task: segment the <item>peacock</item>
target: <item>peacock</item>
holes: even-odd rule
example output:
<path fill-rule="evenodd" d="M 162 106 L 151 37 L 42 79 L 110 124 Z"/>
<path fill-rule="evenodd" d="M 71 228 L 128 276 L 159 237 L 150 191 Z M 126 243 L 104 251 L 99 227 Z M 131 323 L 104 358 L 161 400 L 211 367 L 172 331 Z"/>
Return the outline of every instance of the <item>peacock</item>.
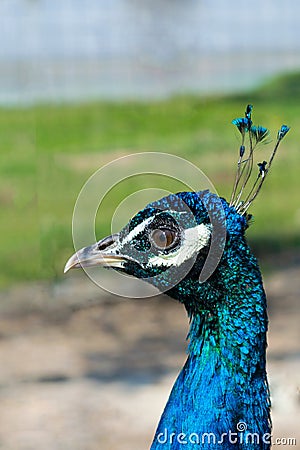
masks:
<path fill-rule="evenodd" d="M 185 306 L 190 321 L 188 357 L 173 387 L 154 436 L 151 450 L 234 449 L 246 450 L 255 449 L 268 450 L 271 445 L 270 397 L 266 369 L 266 337 L 268 325 L 266 297 L 259 266 L 246 241 L 245 232 L 251 223 L 251 216 L 247 211 L 257 196 L 268 175 L 280 143 L 289 130 L 288 125 L 282 125 L 278 132 L 274 148 L 268 161 L 259 162 L 256 175 L 254 171 L 254 154 L 260 143 L 269 143 L 269 129 L 252 123 L 252 105 L 247 105 L 244 116 L 232 121 L 240 134 L 241 142 L 239 146 L 237 167 L 230 202 L 207 190 L 196 192 L 182 192 L 169 195 L 148 205 L 136 214 L 121 231 L 80 250 L 69 259 L 65 267 L 65 272 L 72 268 L 100 265 L 112 268 L 150 283 Z M 210 246 L 222 248 L 217 266 L 209 276 L 203 276 L 203 271 L 210 257 Z M 220 224 L 225 226 L 225 234 L 213 233 Z"/>

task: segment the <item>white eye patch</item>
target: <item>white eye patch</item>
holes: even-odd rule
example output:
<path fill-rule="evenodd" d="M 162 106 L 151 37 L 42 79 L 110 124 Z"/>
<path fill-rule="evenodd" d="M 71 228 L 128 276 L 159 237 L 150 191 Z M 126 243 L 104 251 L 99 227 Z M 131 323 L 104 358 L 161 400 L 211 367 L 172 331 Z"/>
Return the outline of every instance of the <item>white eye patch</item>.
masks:
<path fill-rule="evenodd" d="M 167 254 L 163 254 L 155 256 L 149 259 L 147 267 L 164 265 L 165 266 L 175 266 L 179 267 L 182 263 L 189 259 L 197 256 L 198 252 L 208 244 L 211 234 L 211 227 L 212 226 L 208 225 L 201 224 L 193 228 L 186 229 L 183 234 L 180 247 L 173 252 Z"/>
<path fill-rule="evenodd" d="M 127 243 L 132 241 L 135 237 L 144 231 L 147 225 L 148 225 L 153 221 L 155 217 L 149 217 L 142 222 L 136 226 L 130 232 L 124 239 L 121 243 L 122 246 Z"/>

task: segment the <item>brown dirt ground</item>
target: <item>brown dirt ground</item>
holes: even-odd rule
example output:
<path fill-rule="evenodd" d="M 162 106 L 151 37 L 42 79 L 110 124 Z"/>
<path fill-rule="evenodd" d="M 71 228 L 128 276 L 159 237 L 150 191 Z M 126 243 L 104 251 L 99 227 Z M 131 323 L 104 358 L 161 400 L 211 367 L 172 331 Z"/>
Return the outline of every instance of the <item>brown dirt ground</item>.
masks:
<path fill-rule="evenodd" d="M 24 285 L 0 293 L 0 347 L 1 357 L 0 386 L 0 449 L 9 450 L 140 450 L 149 448 L 156 425 L 175 378 L 186 357 L 186 338 L 188 322 L 182 305 L 163 296 L 154 299 L 134 300 L 122 299 L 105 293 L 95 286 L 79 271 L 69 275 L 65 280 L 54 285 L 44 283 Z M 297 437 L 297 445 L 284 447 L 300 449 L 299 417 L 300 407 L 299 395 L 300 375 L 299 315 L 300 265 L 285 269 L 281 269 L 267 278 L 265 283 L 269 301 L 270 328 L 269 337 L 268 366 L 273 402 L 274 437 Z"/>

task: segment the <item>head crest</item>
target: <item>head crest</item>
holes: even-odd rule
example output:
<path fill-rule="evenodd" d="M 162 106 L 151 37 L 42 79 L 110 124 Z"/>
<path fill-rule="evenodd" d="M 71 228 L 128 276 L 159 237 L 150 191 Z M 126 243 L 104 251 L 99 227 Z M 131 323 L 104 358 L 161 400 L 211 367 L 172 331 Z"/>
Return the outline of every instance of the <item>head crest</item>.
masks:
<path fill-rule="evenodd" d="M 239 150 L 239 156 L 236 175 L 230 202 L 230 206 L 234 206 L 236 210 L 239 214 L 245 214 L 248 209 L 258 194 L 270 170 L 274 158 L 280 143 L 290 129 L 287 125 L 282 125 L 278 132 L 275 146 L 268 161 L 258 162 L 258 172 L 255 180 L 251 182 L 251 175 L 253 170 L 254 160 L 254 153 L 259 143 L 268 143 L 269 130 L 262 126 L 253 125 L 252 120 L 252 105 L 247 105 L 245 113 L 245 117 L 235 119 L 231 122 L 237 127 L 241 135 L 241 144 Z"/>

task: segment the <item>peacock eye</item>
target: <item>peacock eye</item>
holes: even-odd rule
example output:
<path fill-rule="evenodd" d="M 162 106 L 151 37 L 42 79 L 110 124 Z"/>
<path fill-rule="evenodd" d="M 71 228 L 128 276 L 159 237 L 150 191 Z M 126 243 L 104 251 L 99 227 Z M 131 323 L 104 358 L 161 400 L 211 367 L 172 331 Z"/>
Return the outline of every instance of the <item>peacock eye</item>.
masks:
<path fill-rule="evenodd" d="M 176 232 L 173 230 L 165 228 L 160 228 L 162 229 L 155 229 L 151 231 L 150 237 L 150 241 L 154 246 L 160 250 L 165 250 L 170 248 L 175 241 L 176 239 Z"/>

